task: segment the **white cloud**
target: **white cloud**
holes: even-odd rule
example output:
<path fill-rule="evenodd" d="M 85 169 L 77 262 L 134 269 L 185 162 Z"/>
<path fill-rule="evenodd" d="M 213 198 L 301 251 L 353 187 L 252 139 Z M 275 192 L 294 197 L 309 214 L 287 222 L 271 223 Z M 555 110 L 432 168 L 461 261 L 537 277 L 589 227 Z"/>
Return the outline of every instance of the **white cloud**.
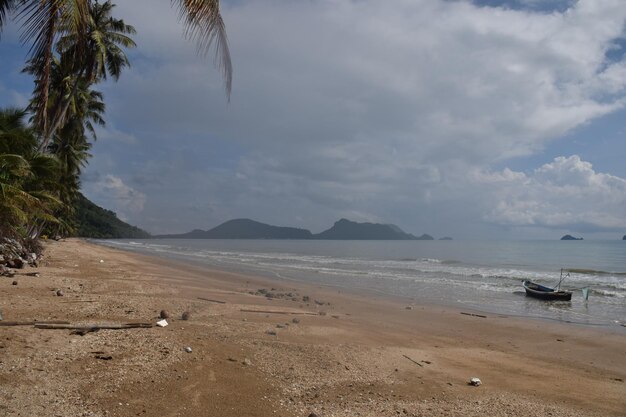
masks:
<path fill-rule="evenodd" d="M 626 179 L 594 171 L 591 163 L 583 161 L 576 155 L 568 157 L 561 156 L 535 170 L 530 175 L 505 169 L 501 172 L 480 172 L 472 178 L 479 185 L 487 185 L 492 189 L 490 202 L 495 208 L 485 216 L 486 220 L 509 226 L 541 226 L 555 228 L 622 230 L 626 228 Z"/>
<path fill-rule="evenodd" d="M 128 145 L 134 145 L 138 143 L 138 141 L 135 135 L 131 133 L 125 132 L 117 129 L 109 124 L 105 127 L 96 127 L 97 140 L 107 140 L 118 141 Z"/>
<path fill-rule="evenodd" d="M 97 203 L 116 212 L 121 219 L 126 220 L 133 215 L 137 215 L 143 211 L 146 200 L 146 195 L 125 184 L 121 178 L 111 174 L 107 174 L 85 184 L 85 193 Z"/>
<path fill-rule="evenodd" d="M 304 219 L 304 226 L 318 229 L 342 215 L 391 221 L 419 234 L 427 228 L 484 221 L 505 225 L 541 225 L 550 227 L 584 222 L 602 228 L 621 227 L 625 217 L 610 197 L 590 186 L 572 182 L 581 171 L 613 190 L 620 184 L 570 159 L 553 162 L 530 174 L 508 170 L 493 172 L 492 165 L 506 166 L 509 158 L 532 155 L 572 130 L 624 107 L 626 95 L 626 61 L 606 61 L 605 54 L 623 33 L 626 11 L 622 0 L 579 0 L 566 12 L 536 13 L 527 10 L 481 7 L 462 1 L 406 0 L 390 2 L 375 0 L 266 1 L 222 3 L 235 67 L 232 101 L 227 105 L 219 75 L 206 60 L 195 56 L 193 45 L 185 41 L 169 1 L 139 0 L 119 4 L 117 12 L 140 31 L 133 66 L 116 85 L 106 85 L 108 115 L 121 132 L 131 132 L 137 143 L 132 165 L 123 150 L 95 156 L 114 161 L 127 178 L 159 177 L 159 185 L 141 189 L 156 202 L 145 209 L 160 229 L 176 224 L 177 230 L 209 226 L 240 214 L 285 224 L 287 219 Z M 212 207 L 204 216 L 193 211 L 178 217 L 181 204 L 191 198 L 193 207 Z M 594 205 L 574 193 L 595 195 Z M 551 183 L 557 175 L 558 166 L 565 184 Z M 236 153 L 224 145 L 225 141 L 237 148 Z"/>

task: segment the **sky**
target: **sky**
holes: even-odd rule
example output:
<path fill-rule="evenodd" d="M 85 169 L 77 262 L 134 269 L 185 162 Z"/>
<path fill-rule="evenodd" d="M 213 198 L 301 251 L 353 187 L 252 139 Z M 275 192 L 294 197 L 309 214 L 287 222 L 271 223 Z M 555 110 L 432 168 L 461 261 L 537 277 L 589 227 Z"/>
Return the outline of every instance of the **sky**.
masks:
<path fill-rule="evenodd" d="M 221 2 L 234 67 L 232 96 L 227 100 L 222 79 L 210 56 L 197 56 L 194 44 L 184 39 L 183 29 L 169 0 L 118 0 L 115 15 L 136 27 L 138 47 L 128 53 L 132 63 L 119 80 L 97 86 L 105 94 L 107 127 L 99 130 L 90 161 L 82 177 L 83 193 L 95 203 L 117 212 L 120 218 L 155 234 L 211 228 L 229 219 L 245 217 L 276 225 L 308 228 L 315 233 L 329 228 L 337 219 L 395 224 L 407 232 L 459 239 L 554 239 L 568 233 L 588 239 L 617 239 L 626 233 L 626 12 L 623 0 L 397 0 L 385 3 L 378 0 L 237 0 Z M 19 27 L 9 24 L 0 38 L 0 106 L 24 106 L 32 90 L 32 80 L 19 73 L 28 50 L 19 43 Z"/>

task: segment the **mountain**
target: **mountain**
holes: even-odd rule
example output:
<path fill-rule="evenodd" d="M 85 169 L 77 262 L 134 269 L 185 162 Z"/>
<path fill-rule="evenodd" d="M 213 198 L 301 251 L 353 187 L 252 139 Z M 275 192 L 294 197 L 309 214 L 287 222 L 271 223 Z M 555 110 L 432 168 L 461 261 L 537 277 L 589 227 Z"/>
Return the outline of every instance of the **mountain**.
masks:
<path fill-rule="evenodd" d="M 166 235 L 154 236 L 158 238 L 176 238 L 199 239 L 312 239 L 312 234 L 309 230 L 289 227 L 279 227 L 266 224 L 247 219 L 233 219 L 207 231 L 198 230 L 194 230 L 188 233 L 173 235 Z"/>
<path fill-rule="evenodd" d="M 583 238 L 577 238 L 572 236 L 568 234 L 566 235 L 565 235 L 559 240 L 583 240 Z"/>
<path fill-rule="evenodd" d="M 141 229 L 128 224 L 117 218 L 117 216 L 113 211 L 107 210 L 96 205 L 81 194 L 79 194 L 75 206 L 74 225 L 76 230 L 75 235 L 79 237 L 102 238 L 150 238 L 150 234 Z"/>
<path fill-rule="evenodd" d="M 234 219 L 221 224 L 215 228 L 205 231 L 196 229 L 190 232 L 181 234 L 163 235 L 153 236 L 157 238 L 209 239 L 299 239 L 304 240 L 308 239 L 325 240 L 435 240 L 432 236 L 425 234 L 419 237 L 402 231 L 399 227 L 389 224 L 359 223 L 344 219 L 340 219 L 329 229 L 318 234 L 312 234 L 309 230 L 290 227 L 278 227 L 247 219 Z"/>
<path fill-rule="evenodd" d="M 329 229 L 313 236 L 314 239 L 337 240 L 414 240 L 418 238 L 403 231 L 395 225 L 368 223 L 359 223 L 344 219 L 340 219 Z"/>

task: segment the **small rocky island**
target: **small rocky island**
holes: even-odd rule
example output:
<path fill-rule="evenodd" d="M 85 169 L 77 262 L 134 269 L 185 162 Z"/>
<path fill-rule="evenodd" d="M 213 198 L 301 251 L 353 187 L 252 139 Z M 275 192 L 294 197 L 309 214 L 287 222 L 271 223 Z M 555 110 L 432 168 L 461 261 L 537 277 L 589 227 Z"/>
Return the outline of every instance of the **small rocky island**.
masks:
<path fill-rule="evenodd" d="M 623 240 L 625 240 L 626 242 L 626 235 L 624 235 L 622 239 Z"/>
<path fill-rule="evenodd" d="M 571 235 L 567 234 L 560 239 L 561 240 L 583 240 L 583 237 L 577 238 Z"/>

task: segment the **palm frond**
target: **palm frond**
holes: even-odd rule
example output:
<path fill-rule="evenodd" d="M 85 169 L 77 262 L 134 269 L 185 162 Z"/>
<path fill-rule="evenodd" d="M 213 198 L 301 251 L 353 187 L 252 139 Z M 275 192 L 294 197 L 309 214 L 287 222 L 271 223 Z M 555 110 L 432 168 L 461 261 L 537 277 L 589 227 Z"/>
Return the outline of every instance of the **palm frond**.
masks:
<path fill-rule="evenodd" d="M 0 33 L 6 21 L 6 18 L 9 13 L 13 11 L 17 2 L 16 0 L 0 0 Z"/>
<path fill-rule="evenodd" d="M 15 154 L 0 154 L 0 176 L 5 177 L 11 177 L 22 178 L 30 174 L 30 164 L 23 156 Z"/>
<path fill-rule="evenodd" d="M 197 50 L 199 54 L 207 54 L 211 47 L 215 46 L 215 54 L 214 59 L 224 78 L 227 97 L 229 100 L 232 88 L 232 65 L 226 32 L 224 23 L 219 10 L 219 0 L 172 0 L 172 3 L 177 5 L 179 15 L 179 19 L 183 21 L 185 28 L 185 37 L 196 42 Z"/>

